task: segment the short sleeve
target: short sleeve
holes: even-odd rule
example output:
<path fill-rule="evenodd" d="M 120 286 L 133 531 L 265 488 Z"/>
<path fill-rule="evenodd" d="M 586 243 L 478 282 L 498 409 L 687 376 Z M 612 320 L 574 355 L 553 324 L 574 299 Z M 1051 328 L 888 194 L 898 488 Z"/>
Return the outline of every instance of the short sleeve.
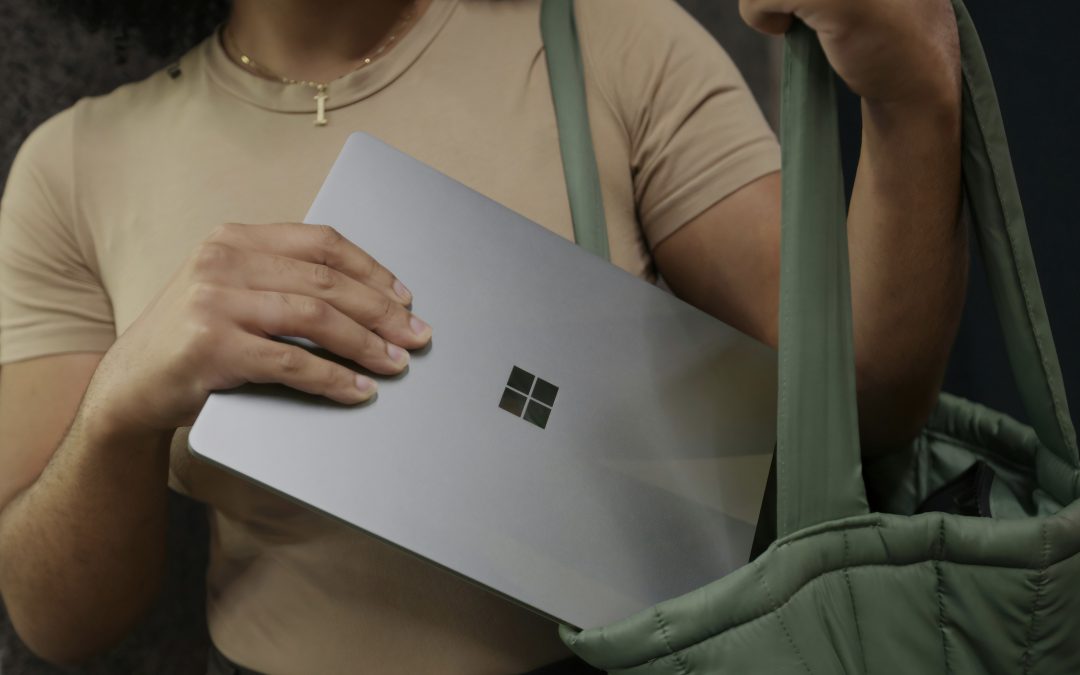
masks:
<path fill-rule="evenodd" d="M 704 211 L 749 182 L 780 169 L 779 144 L 735 64 L 715 39 L 673 0 L 594 0 L 576 3 L 588 78 L 595 75 L 600 89 L 623 122 L 628 137 L 635 200 L 645 237 L 652 248 Z"/>
<path fill-rule="evenodd" d="M 75 200 L 73 142 L 75 109 L 70 108 L 45 122 L 26 139 L 13 162 L 0 203 L 0 364 L 58 353 L 107 350 L 115 338 L 111 305 L 98 277 L 92 270 L 89 243 L 77 233 L 74 215 Z"/>

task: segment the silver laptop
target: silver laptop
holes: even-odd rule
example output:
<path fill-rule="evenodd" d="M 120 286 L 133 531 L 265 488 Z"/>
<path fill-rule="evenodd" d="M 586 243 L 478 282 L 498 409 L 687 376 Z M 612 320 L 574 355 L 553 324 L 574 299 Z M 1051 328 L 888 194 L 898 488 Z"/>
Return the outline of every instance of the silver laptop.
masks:
<path fill-rule="evenodd" d="M 555 620 L 583 629 L 606 624 L 715 580 L 747 562 L 775 441 L 776 353 L 719 321 L 366 134 L 351 134 L 307 215 L 306 222 L 331 224 L 403 279 L 415 294 L 415 310 L 435 327 L 432 346 L 414 355 L 407 374 L 380 382 L 380 393 L 370 404 L 350 408 L 278 387 L 251 386 L 212 395 L 189 433 L 192 453 L 413 553 Z"/>

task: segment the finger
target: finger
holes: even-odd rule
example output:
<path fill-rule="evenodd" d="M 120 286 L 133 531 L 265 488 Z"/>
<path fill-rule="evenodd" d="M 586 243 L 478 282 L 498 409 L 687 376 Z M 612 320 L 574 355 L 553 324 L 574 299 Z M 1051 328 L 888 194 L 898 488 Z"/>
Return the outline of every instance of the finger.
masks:
<path fill-rule="evenodd" d="M 794 8 L 788 0 L 740 0 L 739 5 L 740 15 L 747 24 L 758 31 L 772 35 L 780 35 L 786 32 L 791 26 Z"/>
<path fill-rule="evenodd" d="M 344 404 L 354 404 L 369 400 L 375 393 L 378 387 L 373 380 L 350 369 L 315 355 L 300 347 L 248 334 L 241 336 L 237 345 L 239 352 L 237 368 L 241 376 L 252 383 L 279 383 L 310 394 L 320 395 Z"/>
<path fill-rule="evenodd" d="M 318 298 L 328 302 L 351 319 L 393 343 L 409 349 L 418 349 L 430 341 L 432 331 L 429 325 L 402 305 L 376 290 L 327 265 L 259 252 L 248 252 L 232 268 L 244 287 L 252 290 L 275 291 Z"/>
<path fill-rule="evenodd" d="M 407 305 L 412 302 L 412 295 L 402 282 L 370 255 L 330 226 L 299 223 L 279 223 L 256 225 L 230 223 L 221 226 L 211 235 L 210 240 L 251 250 L 299 259 L 329 266 L 368 286 L 374 288 L 399 304 Z"/>
<path fill-rule="evenodd" d="M 387 341 L 351 319 L 326 301 L 304 295 L 266 291 L 235 291 L 227 299 L 230 315 L 245 329 L 268 337 L 285 336 L 303 337 L 334 353 L 351 360 L 376 373 L 388 375 L 400 373 L 409 363 L 409 353 L 401 347 Z"/>

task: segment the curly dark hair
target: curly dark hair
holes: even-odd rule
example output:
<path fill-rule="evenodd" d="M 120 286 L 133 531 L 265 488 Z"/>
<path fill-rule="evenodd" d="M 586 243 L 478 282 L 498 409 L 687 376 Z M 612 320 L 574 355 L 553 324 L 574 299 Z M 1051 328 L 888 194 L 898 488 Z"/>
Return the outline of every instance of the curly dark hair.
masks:
<path fill-rule="evenodd" d="M 123 58 L 124 46 L 129 39 L 137 40 L 152 55 L 163 57 L 178 55 L 207 35 L 226 18 L 230 5 L 229 0 L 44 0 L 52 9 L 66 16 L 77 18 L 91 31 L 112 30 L 116 38 L 118 61 Z"/>

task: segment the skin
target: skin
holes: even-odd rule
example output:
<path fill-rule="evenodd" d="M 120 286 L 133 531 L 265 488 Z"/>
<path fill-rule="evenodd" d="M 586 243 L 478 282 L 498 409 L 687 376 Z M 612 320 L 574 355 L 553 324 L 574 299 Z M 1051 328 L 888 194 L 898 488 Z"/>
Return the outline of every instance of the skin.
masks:
<path fill-rule="evenodd" d="M 946 0 L 741 0 L 740 11 L 749 25 L 769 34 L 783 34 L 795 15 L 816 31 L 831 65 L 862 100 L 862 146 L 848 217 L 858 401 L 864 454 L 875 455 L 901 447 L 917 433 L 935 404 L 958 325 L 966 288 L 968 254 L 966 229 L 960 224 L 960 78 L 958 38 L 952 8 Z M 780 177 L 773 174 L 742 188 L 659 244 L 653 254 L 659 269 L 679 296 L 775 348 L 778 334 Z"/>
<path fill-rule="evenodd" d="M 372 381 L 268 336 L 286 334 L 308 337 L 378 373 L 397 373 L 409 361 L 403 350 L 419 348 L 430 340 L 431 327 L 413 322 L 408 295 L 389 271 L 327 228 L 288 223 L 261 226 L 223 225 L 201 246 L 107 353 L 51 356 L 5 365 L 0 376 L 0 591 L 17 631 L 36 653 L 56 663 L 77 663 L 117 642 L 147 608 L 159 589 L 165 558 L 166 487 L 169 441 L 175 428 L 191 424 L 210 392 L 248 382 L 278 382 L 350 405 L 374 394 Z M 742 0 L 741 10 L 749 25 L 769 33 L 783 32 L 794 13 L 818 32 L 832 65 L 863 100 L 863 146 L 849 218 L 860 414 L 867 452 L 888 450 L 908 440 L 926 417 L 940 383 L 962 304 L 966 274 L 966 237 L 959 223 L 959 60 L 954 22 L 947 0 Z M 769 344 L 776 345 L 778 299 L 779 177 L 771 174 L 738 190 L 661 243 L 654 252 L 659 269 L 679 296 Z M 237 41 L 266 67 L 298 79 L 327 80 L 349 70 L 380 41 L 404 4 L 395 0 L 236 0 L 231 24 Z"/>

